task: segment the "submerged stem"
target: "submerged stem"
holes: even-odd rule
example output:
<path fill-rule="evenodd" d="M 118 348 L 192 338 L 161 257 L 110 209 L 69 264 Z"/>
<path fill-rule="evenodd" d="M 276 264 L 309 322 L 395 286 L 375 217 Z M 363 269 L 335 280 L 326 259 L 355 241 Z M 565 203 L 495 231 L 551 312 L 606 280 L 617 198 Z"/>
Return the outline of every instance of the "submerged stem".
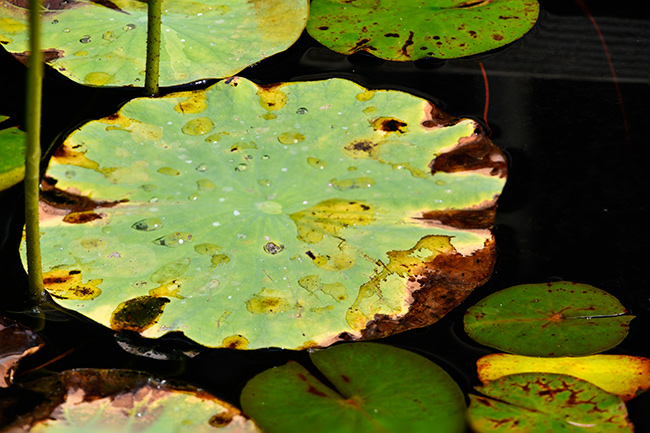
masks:
<path fill-rule="evenodd" d="M 41 152 L 40 139 L 42 85 L 43 67 L 42 63 L 43 57 L 40 47 L 40 20 L 41 0 L 29 0 L 30 14 L 29 28 L 30 36 L 30 54 L 28 62 L 26 99 L 26 118 L 27 146 L 25 160 L 25 217 L 26 247 L 29 289 L 29 294 L 34 302 L 42 302 L 44 291 L 41 261 L 39 222 L 39 187 Z"/>
<path fill-rule="evenodd" d="M 161 31 L 161 0 L 148 0 L 148 19 L 147 48 L 145 87 L 146 94 L 150 96 L 157 96 L 159 92 L 159 65 L 160 53 Z"/>

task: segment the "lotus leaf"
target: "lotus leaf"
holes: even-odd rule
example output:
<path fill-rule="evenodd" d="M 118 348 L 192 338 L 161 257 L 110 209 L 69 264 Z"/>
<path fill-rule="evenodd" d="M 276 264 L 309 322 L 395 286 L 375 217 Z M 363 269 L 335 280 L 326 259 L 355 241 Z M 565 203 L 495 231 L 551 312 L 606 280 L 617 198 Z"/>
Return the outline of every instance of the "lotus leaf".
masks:
<path fill-rule="evenodd" d="M 402 61 L 415 60 L 427 57 L 454 58 L 476 54 L 504 46 L 520 38 L 534 26 L 539 13 L 539 3 L 535 0 L 481 0 L 477 1 L 457 0 L 428 1 L 422 0 L 405 1 L 401 0 L 313 0 L 307 27 L 309 34 L 325 46 L 339 53 L 348 54 L 365 51 L 383 59 Z"/>
<path fill-rule="evenodd" d="M 343 79 L 292 83 L 263 87 L 235 77 L 200 91 L 179 93 L 160 98 L 135 98 L 114 115 L 86 124 L 69 136 L 54 156 L 43 182 L 41 220 L 45 286 L 56 301 L 116 330 L 133 330 L 151 338 L 176 330 L 205 346 L 249 349 L 273 346 L 294 349 L 328 345 L 339 340 L 374 338 L 435 322 L 490 276 L 494 258 L 492 226 L 496 200 L 504 185 L 506 164 L 502 153 L 487 140 L 474 120 L 451 118 L 423 99 L 397 91 L 371 91 Z"/>
<path fill-rule="evenodd" d="M 492 354 L 481 358 L 476 362 L 480 381 L 484 384 L 504 376 L 518 373 L 531 372 L 561 373 L 577 377 L 590 382 L 611 393 L 618 395 L 625 401 L 629 400 L 641 393 L 650 389 L 650 359 L 646 358 L 623 355 L 597 355 L 582 357 L 549 358 L 529 357 L 506 354 Z"/>
<path fill-rule="evenodd" d="M 187 385 L 170 383 L 164 380 L 158 380 L 140 372 L 127 370 L 76 369 L 67 371 L 26 384 L 21 387 L 41 395 L 43 400 L 30 412 L 25 413 L 25 407 L 18 408 L 20 414 L 7 431 L 79 433 L 129 433 L 133 432 L 152 433 L 202 432 L 257 433 L 261 432 L 254 423 L 242 415 L 238 409 L 206 392 Z"/>
<path fill-rule="evenodd" d="M 0 191 L 8 188 L 23 180 L 24 176 L 25 152 L 26 142 L 25 133 L 16 127 L 0 129 Z M 7 117 L 0 115 L 0 122 L 6 121 Z"/>
<path fill-rule="evenodd" d="M 310 356 L 315 365 L 334 386 L 336 391 L 323 384 L 299 364 L 293 362 L 266 371 L 251 379 L 242 391 L 242 407 L 249 416 L 253 417 L 266 433 L 283 433 L 304 432 L 307 425 L 311 433 L 362 433 L 369 432 L 450 433 L 465 431 L 464 413 L 465 409 L 464 397 L 458 386 L 444 370 L 422 356 L 394 347 L 371 343 L 340 344 L 324 350 L 313 351 Z"/>
<path fill-rule="evenodd" d="M 588 382 L 568 375 L 545 373 L 523 373 L 505 376 L 476 389 L 488 397 L 469 394 L 471 402 L 467 414 L 472 430 L 477 433 L 525 431 L 531 433 L 565 432 L 576 433 L 588 431 L 593 433 L 634 432 L 633 426 L 628 420 L 626 407 L 619 396 L 611 394 Z"/>
<path fill-rule="evenodd" d="M 307 0 L 253 0 L 164 0 L 162 7 L 160 66 L 160 86 L 169 86 L 181 84 L 201 79 L 232 76 L 246 67 L 289 47 L 297 40 L 305 26 L 309 7 Z M 147 28 L 147 3 L 135 0 L 95 1 L 83 0 L 48 1 L 43 14 L 42 43 L 47 63 L 74 81 L 93 86 L 144 86 Z M 0 42 L 18 58 L 24 58 L 28 50 L 27 9 L 16 5 L 21 2 L 0 0 Z"/>
<path fill-rule="evenodd" d="M 472 338 L 480 343 L 511 353 L 530 356 L 581 356 L 594 354 L 611 348 L 619 344 L 628 334 L 630 322 L 633 318 L 615 297 L 606 292 L 589 285 L 562 281 L 552 283 L 519 285 L 494 293 L 468 309 L 464 319 L 465 330 Z"/>

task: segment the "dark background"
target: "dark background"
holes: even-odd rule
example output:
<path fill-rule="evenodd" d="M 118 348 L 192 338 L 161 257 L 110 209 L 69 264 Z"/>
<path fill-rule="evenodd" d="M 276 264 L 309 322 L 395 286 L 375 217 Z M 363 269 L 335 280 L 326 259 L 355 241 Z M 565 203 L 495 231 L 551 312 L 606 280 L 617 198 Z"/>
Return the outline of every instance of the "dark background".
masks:
<path fill-rule="evenodd" d="M 401 89 L 429 99 L 454 116 L 471 117 L 482 122 L 486 91 L 478 61 L 484 65 L 489 83 L 489 109 L 487 120 L 493 142 L 507 154 L 510 167 L 507 185 L 499 201 L 496 228 L 498 259 L 492 279 L 442 320 L 434 325 L 381 340 L 423 354 L 445 368 L 466 392 L 478 384 L 475 361 L 482 355 L 496 352 L 471 341 L 462 331 L 462 317 L 467 308 L 491 293 L 513 285 L 564 280 L 590 284 L 613 294 L 636 316 L 626 341 L 610 352 L 650 357 L 650 307 L 648 215 L 650 144 L 650 23 L 648 2 L 612 2 L 585 1 L 605 39 L 617 78 L 615 82 L 597 31 L 576 0 L 539 1 L 543 8 L 537 27 L 515 44 L 474 58 L 446 61 L 430 59 L 406 64 L 382 61 L 367 55 L 342 56 L 329 51 L 305 34 L 289 50 L 242 71 L 241 75 L 262 83 L 332 77 L 347 77 L 369 87 Z M 155 360 L 126 353 L 118 345 L 109 329 L 52 312 L 42 333 L 47 343 L 44 349 L 24 361 L 16 380 L 29 379 L 34 373 L 20 374 L 66 352 L 66 356 L 46 367 L 54 371 L 84 367 L 141 369 L 162 377 L 187 381 L 237 405 L 242 386 L 255 374 L 291 359 L 309 365 L 306 353 L 277 350 L 243 351 L 204 349 L 194 359 L 182 356 L 167 360 Z M 47 146 L 83 122 L 114 113 L 123 103 L 140 94 L 136 89 L 93 89 L 77 85 L 48 69 L 44 83 L 42 143 Z M 2 204 L 0 211 L 0 310 L 22 310 L 19 294 L 25 291 L 26 279 L 16 252 L 23 221 L 21 185 L 1 194 Z M 12 116 L 11 124 L 23 125 L 24 67 L 5 52 L 0 52 L 0 113 Z M 627 404 L 638 432 L 650 431 L 648 392 Z M 182 339 L 171 335 L 160 343 L 167 354 L 194 348 Z M 29 325 L 30 314 L 6 313 Z"/>

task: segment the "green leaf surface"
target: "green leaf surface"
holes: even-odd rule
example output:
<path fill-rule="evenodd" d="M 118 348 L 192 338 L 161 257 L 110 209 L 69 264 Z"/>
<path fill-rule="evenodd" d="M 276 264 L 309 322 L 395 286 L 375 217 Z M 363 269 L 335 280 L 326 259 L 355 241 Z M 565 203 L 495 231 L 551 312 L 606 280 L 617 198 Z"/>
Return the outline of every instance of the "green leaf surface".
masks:
<path fill-rule="evenodd" d="M 112 116 L 86 124 L 67 138 L 52 160 L 43 186 L 41 224 L 46 288 L 58 302 L 116 330 L 134 330 L 149 338 L 177 330 L 203 345 L 251 349 L 273 346 L 293 349 L 327 345 L 342 339 L 374 338 L 435 322 L 490 276 L 494 258 L 492 227 L 496 200 L 505 182 L 505 159 L 470 119 L 452 119 L 424 100 L 398 91 L 369 91 L 349 81 L 340 79 L 260 87 L 236 77 L 202 91 L 179 93 L 162 98 L 133 100 Z"/>
<path fill-rule="evenodd" d="M 609 393 L 588 382 L 572 376 L 548 373 L 522 373 L 503 377 L 476 389 L 487 397 L 470 394 L 470 404 L 467 415 L 471 427 L 476 433 L 501 432 L 518 432 L 539 433 L 558 432 L 577 433 L 587 431 L 591 433 L 632 432 L 633 428 L 627 417 L 627 410 L 620 397 Z"/>
<path fill-rule="evenodd" d="M 390 346 L 370 343 L 341 344 L 328 349 L 311 352 L 310 356 L 315 365 L 334 386 L 335 391 L 322 383 L 300 365 L 294 362 L 265 371 L 249 381 L 242 392 L 241 402 L 244 411 L 250 416 L 268 433 L 281 432 L 285 433 L 304 432 L 306 428 L 313 433 L 329 433 L 400 432 L 451 433 L 464 431 L 465 425 L 464 420 L 465 404 L 463 394 L 456 384 L 444 370 L 422 356 Z"/>
<path fill-rule="evenodd" d="M 0 124 L 0 191 L 4 190 L 22 181 L 24 177 L 25 165 L 25 159 L 26 137 L 25 133 L 16 127 L 4 128 Z M 4 122 L 9 117 L 0 115 L 0 122 Z"/>
<path fill-rule="evenodd" d="M 17 408 L 21 415 L 8 430 L 36 432 L 95 433 L 160 433 L 197 432 L 259 433 L 260 431 L 254 423 L 242 415 L 238 409 L 204 391 L 187 385 L 175 384 L 155 379 L 142 372 L 123 370 L 77 369 L 67 371 L 26 384 L 21 387 L 41 395 L 38 405 L 25 414 L 28 404 L 34 405 L 34 400 Z"/>
<path fill-rule="evenodd" d="M 507 352 L 530 356 L 584 356 L 604 351 L 618 345 L 628 334 L 629 323 L 633 318 L 614 296 L 589 285 L 562 281 L 553 283 L 519 285 L 498 292 L 487 297 L 469 309 L 464 318 L 465 331 L 478 342 Z"/>
<path fill-rule="evenodd" d="M 306 24 L 309 7 L 307 0 L 252 0 L 164 0 L 162 7 L 162 15 L 160 63 L 160 86 L 172 86 L 206 78 L 228 77 L 263 59 L 288 48 L 297 40 Z M 42 43 L 47 63 L 74 81 L 91 86 L 143 86 L 145 75 L 147 24 L 147 3 L 135 0 L 95 1 L 72 0 L 48 2 L 43 15 Z M 27 51 L 27 11 L 13 1 L 0 0 L 0 41 L 6 49 L 23 60 Z"/>
<path fill-rule="evenodd" d="M 472 55 L 501 47 L 520 38 L 534 26 L 539 13 L 539 3 L 535 0 L 481 0 L 477 1 L 455 0 L 423 1 L 381 0 L 313 0 L 307 27 L 309 34 L 322 44 L 339 53 L 350 54 L 360 51 L 365 51 L 383 59 L 401 61 L 415 60 L 427 57 L 444 58 L 454 58 Z"/>

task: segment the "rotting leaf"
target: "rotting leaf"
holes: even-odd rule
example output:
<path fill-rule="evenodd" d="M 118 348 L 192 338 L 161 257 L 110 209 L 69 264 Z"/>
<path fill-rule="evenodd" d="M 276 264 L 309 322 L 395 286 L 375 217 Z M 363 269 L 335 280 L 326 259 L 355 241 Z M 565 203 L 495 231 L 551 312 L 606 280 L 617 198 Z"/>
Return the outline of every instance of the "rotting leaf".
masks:
<path fill-rule="evenodd" d="M 365 1 L 312 0 L 307 30 L 312 37 L 334 51 L 345 54 L 352 54 L 363 50 L 383 59 L 402 61 L 416 60 L 428 57 L 443 58 L 456 58 L 480 53 L 503 46 L 520 38 L 534 26 L 539 13 L 539 3 L 535 0 L 496 0 L 473 2 L 462 0 L 450 0 L 433 2 L 420 0 L 407 2 L 399 0 Z"/>
<path fill-rule="evenodd" d="M 633 432 L 633 427 L 627 417 L 626 407 L 619 396 L 611 394 L 588 382 L 572 376 L 548 373 L 524 373 L 505 376 L 476 389 L 487 397 L 470 394 L 470 404 L 467 415 L 471 428 L 477 433 L 524 431 L 532 433 L 562 432 L 577 433 L 587 431 L 597 433 L 622 432 Z"/>
<path fill-rule="evenodd" d="M 43 346 L 43 341 L 38 334 L 27 328 L 9 319 L 0 316 L 0 388 L 5 388 L 12 384 L 14 371 L 21 359 L 37 351 Z"/>
<path fill-rule="evenodd" d="M 447 373 L 435 364 L 421 356 L 395 347 L 371 343 L 356 343 L 339 345 L 310 353 L 311 360 L 335 388 L 333 389 L 322 383 L 300 364 L 293 362 L 265 371 L 249 381 L 242 391 L 241 402 L 243 409 L 268 433 L 283 433 L 304 432 L 306 424 L 312 433 L 364 433 L 368 432 L 451 433 L 464 431 L 465 402 L 462 392 Z"/>
<path fill-rule="evenodd" d="M 306 25 L 309 7 L 308 0 L 247 1 L 243 0 L 175 0 L 165 4 L 162 15 L 160 61 L 160 86 L 171 86 L 208 78 L 228 77 L 269 56 L 285 50 L 297 40 Z M 97 1 L 77 0 L 58 3 L 66 7 L 48 8 L 42 19 L 42 29 L 46 62 L 62 74 L 76 82 L 91 86 L 144 86 L 147 28 L 147 2 L 128 0 Z M 21 61 L 26 61 L 28 54 L 27 7 L 21 7 L 11 0 L 0 0 L 0 41 L 6 49 Z M 191 110 L 201 105 L 193 104 Z"/>
<path fill-rule="evenodd" d="M 86 124 L 65 140 L 63 150 L 54 154 L 45 178 L 41 219 L 45 270 L 79 270 L 84 282 L 101 280 L 101 295 L 92 300 L 56 301 L 114 329 L 131 329 L 153 338 L 178 330 L 202 345 L 217 347 L 233 345 L 228 337 L 241 336 L 247 349 L 274 346 L 293 349 L 327 345 L 343 339 L 376 338 L 436 322 L 490 276 L 496 251 L 491 230 L 495 204 L 505 182 L 505 158 L 470 119 L 451 119 L 425 100 L 397 91 L 367 89 L 343 79 L 258 86 L 242 78 L 232 78 L 198 91 L 132 100 L 116 114 Z M 467 146 L 477 151 L 478 159 L 446 159 L 443 169 L 431 170 L 436 161 Z M 215 125 L 209 134 L 188 134 L 184 126 L 198 118 L 208 118 Z M 78 225 L 66 222 L 67 215 L 80 216 Z M 367 111 L 367 107 L 382 107 L 382 116 Z M 145 309 L 144 318 L 135 320 L 137 307 Z M 278 136 L 294 137 L 285 144 Z"/>
<path fill-rule="evenodd" d="M 51 432 L 134 432 L 151 433 L 163 431 L 212 432 L 216 430 L 226 433 L 255 433 L 261 432 L 253 422 L 241 414 L 238 409 L 206 392 L 190 386 L 156 379 L 137 371 L 121 370 L 77 369 L 67 371 L 22 385 L 22 388 L 41 395 L 38 405 L 25 413 L 26 407 L 20 407 L 21 416 L 9 422 L 6 428 L 12 431 Z"/>
<path fill-rule="evenodd" d="M 592 383 L 609 392 L 620 396 L 624 401 L 628 401 L 637 395 L 650 389 L 650 359 L 646 358 L 623 355 L 596 355 L 581 357 L 548 358 L 530 357 L 506 354 L 492 354 L 480 358 L 477 362 L 478 376 L 482 383 L 486 384 L 501 377 L 513 374 L 533 372 L 558 373 L 574 376 Z"/>
<path fill-rule="evenodd" d="M 589 285 L 563 281 L 551 283 L 519 285 L 492 294 L 468 309 L 464 319 L 465 330 L 472 338 L 480 343 L 511 353 L 530 356 L 581 356 L 593 354 L 612 348 L 618 344 L 627 336 L 630 322 L 633 318 L 617 299 L 608 293 Z"/>

